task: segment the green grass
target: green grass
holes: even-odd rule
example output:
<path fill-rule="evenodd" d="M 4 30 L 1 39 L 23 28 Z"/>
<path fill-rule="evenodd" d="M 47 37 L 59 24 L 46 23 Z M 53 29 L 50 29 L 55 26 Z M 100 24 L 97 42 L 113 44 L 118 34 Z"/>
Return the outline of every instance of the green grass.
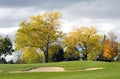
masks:
<path fill-rule="evenodd" d="M 63 62 L 55 63 L 39 64 L 0 64 L 0 79 L 120 79 L 120 63 L 118 62 L 110 62 L 112 63 L 107 62 L 103 62 L 89 61 L 74 61 L 70 62 Z M 49 67 L 53 66 L 62 67 L 66 70 L 68 70 L 68 72 L 39 72 L 23 73 L 7 73 L 11 71 L 23 70 L 27 70 L 38 67 L 45 67 L 45 66 Z M 102 67 L 104 68 L 100 70 L 86 71 L 74 71 L 77 70 L 82 70 L 87 68 L 91 68 L 92 67 Z"/>

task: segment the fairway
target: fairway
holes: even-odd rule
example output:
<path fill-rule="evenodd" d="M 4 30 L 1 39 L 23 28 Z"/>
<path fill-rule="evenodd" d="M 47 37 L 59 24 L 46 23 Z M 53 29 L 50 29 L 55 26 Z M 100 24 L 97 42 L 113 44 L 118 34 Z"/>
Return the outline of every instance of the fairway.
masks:
<path fill-rule="evenodd" d="M 88 61 L 72 61 L 70 62 L 61 62 L 57 63 L 37 64 L 1 64 L 0 67 L 0 79 L 119 79 L 120 77 L 120 63 L 118 62 L 104 62 Z M 31 72 L 15 73 L 9 73 L 12 71 L 25 71 L 30 70 L 35 68 L 39 68 L 40 67 L 61 67 L 65 69 L 67 71 L 63 72 Z M 92 70 L 86 70 L 84 69 L 93 68 L 100 68 L 100 67 L 104 69 Z"/>

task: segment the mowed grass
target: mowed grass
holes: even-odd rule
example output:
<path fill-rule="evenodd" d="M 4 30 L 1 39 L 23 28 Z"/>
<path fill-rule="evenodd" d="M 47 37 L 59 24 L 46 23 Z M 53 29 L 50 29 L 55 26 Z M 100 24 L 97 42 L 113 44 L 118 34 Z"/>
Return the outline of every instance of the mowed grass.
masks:
<path fill-rule="evenodd" d="M 120 63 L 118 62 L 104 62 L 88 61 L 72 61 L 70 62 L 62 62 L 42 64 L 1 64 L 0 67 L 0 79 L 120 79 Z M 37 72 L 21 73 L 8 73 L 11 71 L 25 70 L 29 70 L 33 68 L 37 68 L 38 67 L 62 67 L 66 70 L 68 71 L 66 72 Z M 102 67 L 103 69 L 99 70 L 95 70 L 87 71 L 83 69 L 89 68 L 93 68 L 95 67 Z M 83 70 L 81 71 L 75 71 L 77 70 Z"/>

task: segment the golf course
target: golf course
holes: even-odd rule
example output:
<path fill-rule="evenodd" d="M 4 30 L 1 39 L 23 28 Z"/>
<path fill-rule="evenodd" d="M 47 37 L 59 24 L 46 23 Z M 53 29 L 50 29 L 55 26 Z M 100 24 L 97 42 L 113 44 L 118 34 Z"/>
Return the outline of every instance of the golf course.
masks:
<path fill-rule="evenodd" d="M 30 64 L 0 64 L 0 79 L 119 79 L 120 77 L 120 63 L 118 62 L 106 62 L 90 61 L 71 61 L 67 62 L 58 62 L 50 63 Z M 54 71 L 49 71 L 50 66 L 51 68 L 55 67 L 62 68 L 65 70 L 63 71 L 56 71 L 52 70 Z M 43 70 L 44 71 L 40 71 L 38 70 L 37 72 L 31 71 L 29 70 L 40 68 L 38 69 L 43 68 L 43 66 L 45 70 L 45 68 L 49 68 L 45 71 Z"/>

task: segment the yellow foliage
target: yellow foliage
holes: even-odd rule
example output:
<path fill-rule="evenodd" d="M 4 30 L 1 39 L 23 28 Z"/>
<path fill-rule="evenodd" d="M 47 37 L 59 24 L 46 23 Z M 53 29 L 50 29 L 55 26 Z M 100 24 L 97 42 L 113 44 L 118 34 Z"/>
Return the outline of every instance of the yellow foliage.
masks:
<path fill-rule="evenodd" d="M 57 41 L 57 37 L 58 38 L 62 36 L 62 33 L 59 28 L 60 28 L 60 26 L 61 22 L 59 18 L 61 17 L 60 13 L 56 11 L 57 12 L 45 13 L 43 14 L 30 17 L 31 18 L 27 21 L 24 21 L 21 23 L 20 24 L 21 27 L 18 30 L 16 34 L 15 40 L 14 44 L 15 42 L 15 49 L 18 50 L 23 50 L 23 52 L 25 48 L 28 47 L 35 47 L 36 49 L 39 48 L 43 51 L 45 51 L 45 49 L 48 50 L 50 43 L 51 44 Z M 45 58 L 47 58 L 48 51 L 47 50 L 47 54 L 45 54 Z"/>
<path fill-rule="evenodd" d="M 26 48 L 25 50 L 24 48 L 23 55 L 23 62 L 28 63 L 39 63 L 40 61 L 40 57 L 39 53 L 37 53 L 35 48 Z"/>
<path fill-rule="evenodd" d="M 52 43 L 58 39 L 56 38 L 62 35 L 60 35 L 61 33 L 60 29 L 59 31 L 60 23 L 61 23 L 59 19 L 61 16 L 59 12 L 53 12 L 49 13 L 45 13 L 40 15 L 30 17 L 30 20 L 26 21 L 24 21 L 21 23 L 20 24 L 21 27 L 18 30 L 16 34 L 15 42 L 15 46 L 16 50 L 23 48 L 27 46 L 36 47 L 45 47 L 48 42 L 51 43 Z"/>
<path fill-rule="evenodd" d="M 40 52 L 39 54 L 40 56 L 40 63 L 44 63 L 45 61 L 45 59 L 44 52 Z"/>
<path fill-rule="evenodd" d="M 83 53 L 90 55 L 90 54 L 88 53 L 93 52 L 96 54 L 101 50 L 101 36 L 97 33 L 97 29 L 95 27 L 91 26 L 92 27 L 80 27 L 76 29 L 72 32 L 69 33 L 63 41 L 64 48 L 65 47 L 69 47 L 69 50 L 71 50 L 75 48 L 76 47 L 77 47 L 81 48 Z"/>

